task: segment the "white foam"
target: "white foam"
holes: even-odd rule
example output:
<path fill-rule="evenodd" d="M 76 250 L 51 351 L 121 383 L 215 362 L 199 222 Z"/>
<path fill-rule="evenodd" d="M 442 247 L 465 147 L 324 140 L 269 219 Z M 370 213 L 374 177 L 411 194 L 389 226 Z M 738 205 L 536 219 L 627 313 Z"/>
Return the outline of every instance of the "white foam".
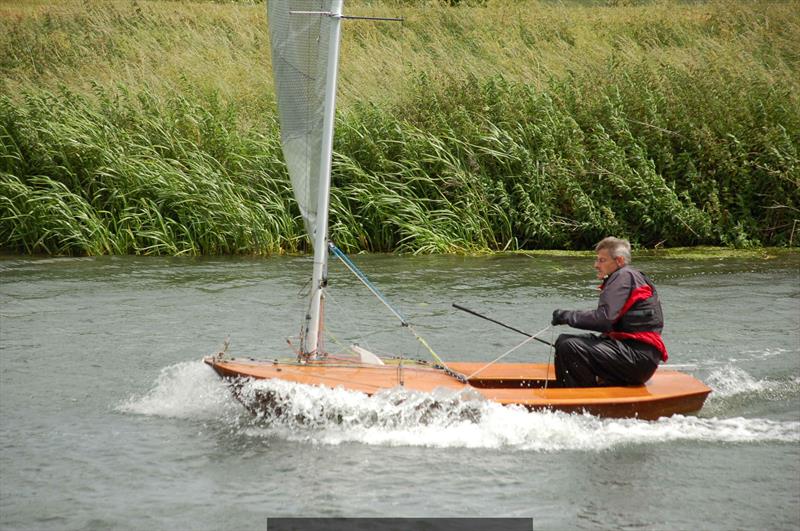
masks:
<path fill-rule="evenodd" d="M 559 412 L 531 412 L 519 407 L 505 407 L 484 400 L 476 393 L 456 393 L 440 390 L 430 394 L 414 392 L 399 388 L 382 392 L 370 397 L 362 393 L 272 380 L 248 382 L 241 389 L 241 399 L 252 404 L 267 392 L 279 411 L 242 417 L 243 408 L 230 397 L 230 389 L 201 362 L 188 362 L 165 368 L 151 391 L 139 399 L 134 397 L 121 406 L 120 410 L 139 414 L 186 418 L 216 419 L 247 437 L 284 439 L 332 446 L 350 442 L 372 445 L 502 449 L 532 451 L 588 450 L 595 451 L 632 444 L 658 444 L 674 441 L 701 441 L 731 443 L 745 443 L 771 441 L 800 443 L 800 422 L 778 421 L 755 418 L 705 418 L 676 416 L 652 422 L 629 419 L 602 419 L 588 415 L 567 414 Z M 743 384 L 731 384 L 733 389 L 759 387 L 759 383 L 732 371 Z"/>
<path fill-rule="evenodd" d="M 115 409 L 119 411 L 147 415 L 177 418 L 194 418 L 213 419 L 226 415 L 240 407 L 233 399 L 228 388 L 210 368 L 200 361 L 177 363 L 162 369 L 152 389 L 142 396 L 133 396 Z"/>
<path fill-rule="evenodd" d="M 712 388 L 716 398 L 732 396 L 737 394 L 763 391 L 768 388 L 768 383 L 764 381 L 757 381 L 752 376 L 742 369 L 734 366 L 728 365 L 721 369 L 713 371 L 706 380 L 706 384 Z"/>
<path fill-rule="evenodd" d="M 754 394 L 765 400 L 782 400 L 791 395 L 796 395 L 800 393 L 799 378 L 782 381 L 766 379 L 757 380 L 743 369 L 730 365 L 728 365 L 720 369 L 714 371 L 706 378 L 706 382 L 714 391 L 711 396 L 713 400 L 726 399 L 739 395 Z"/>
<path fill-rule="evenodd" d="M 772 349 L 768 347 L 764 349 L 752 350 L 747 350 L 741 351 L 741 354 L 749 355 L 752 359 L 766 359 L 774 357 L 788 355 L 790 356 L 800 352 L 798 349 L 789 349 L 777 347 Z"/>

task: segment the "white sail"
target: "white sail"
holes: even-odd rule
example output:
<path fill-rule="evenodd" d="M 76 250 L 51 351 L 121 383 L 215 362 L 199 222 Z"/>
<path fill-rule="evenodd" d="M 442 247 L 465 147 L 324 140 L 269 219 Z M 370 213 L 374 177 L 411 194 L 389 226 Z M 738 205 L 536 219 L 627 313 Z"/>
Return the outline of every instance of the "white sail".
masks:
<path fill-rule="evenodd" d="M 281 129 L 282 148 L 294 191 L 307 231 L 314 243 L 314 262 L 311 293 L 303 340 L 304 354 L 317 354 L 319 336 L 322 328 L 321 311 L 323 292 L 327 274 L 327 232 L 331 160 L 335 102 L 340 20 L 343 0 L 268 0 L 268 6 L 274 82 Z"/>
<path fill-rule="evenodd" d="M 268 9 L 274 82 L 280 121 L 283 152 L 293 187 L 295 197 L 300 208 L 308 234 L 313 235 L 316 231 L 316 221 L 318 204 L 319 182 L 323 177 L 321 171 L 323 126 L 327 76 L 330 51 L 331 33 L 338 24 L 337 18 L 315 14 L 311 12 L 330 12 L 334 0 L 269 0 Z"/>

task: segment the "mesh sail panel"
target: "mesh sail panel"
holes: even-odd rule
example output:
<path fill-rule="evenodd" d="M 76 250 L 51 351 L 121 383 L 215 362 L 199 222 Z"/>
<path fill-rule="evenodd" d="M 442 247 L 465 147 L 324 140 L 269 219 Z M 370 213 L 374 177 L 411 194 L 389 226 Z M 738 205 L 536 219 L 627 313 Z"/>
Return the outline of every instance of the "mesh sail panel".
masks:
<path fill-rule="evenodd" d="M 326 79 L 331 27 L 331 17 L 313 14 L 290 14 L 290 11 L 320 11 L 327 12 L 331 10 L 331 0 L 268 0 L 267 4 L 270 33 L 273 72 L 281 130 L 282 148 L 292 183 L 294 194 L 304 220 L 308 234 L 313 235 L 316 228 L 317 200 L 320 178 L 321 150 Z"/>

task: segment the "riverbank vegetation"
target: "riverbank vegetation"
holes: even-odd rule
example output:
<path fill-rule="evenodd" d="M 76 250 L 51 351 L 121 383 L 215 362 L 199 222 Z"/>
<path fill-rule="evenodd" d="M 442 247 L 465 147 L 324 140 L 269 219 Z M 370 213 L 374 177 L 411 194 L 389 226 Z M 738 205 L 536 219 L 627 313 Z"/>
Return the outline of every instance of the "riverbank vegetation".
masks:
<path fill-rule="evenodd" d="M 343 41 L 332 198 L 331 237 L 347 251 L 456 252 L 509 249 L 585 249 L 607 234 L 626 236 L 641 247 L 798 245 L 800 227 L 800 14 L 793 2 L 609 2 L 556 4 L 506 0 L 444 4 L 389 0 L 347 2 L 351 14 L 405 16 L 402 25 L 347 21 Z M 282 161 L 269 63 L 269 41 L 263 4 L 114 1 L 95 3 L 0 3 L 0 249 L 59 254 L 192 254 L 296 252 L 309 248 Z"/>

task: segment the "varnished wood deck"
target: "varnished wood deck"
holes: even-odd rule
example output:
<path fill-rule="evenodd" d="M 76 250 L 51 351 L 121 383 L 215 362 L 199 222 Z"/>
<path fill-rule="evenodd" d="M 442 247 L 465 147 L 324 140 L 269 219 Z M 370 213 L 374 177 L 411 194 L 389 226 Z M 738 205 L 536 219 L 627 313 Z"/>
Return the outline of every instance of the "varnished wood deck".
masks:
<path fill-rule="evenodd" d="M 275 378 L 298 383 L 342 388 L 372 394 L 380 390 L 400 386 L 417 391 L 430 392 L 439 387 L 456 391 L 471 388 L 489 400 L 505 405 L 519 405 L 531 409 L 553 409 L 571 412 L 584 411 L 601 416 L 651 419 L 676 414 L 691 413 L 700 410 L 711 389 L 689 375 L 668 369 L 659 369 L 645 385 L 624 387 L 562 388 L 544 387 L 555 379 L 553 367 L 546 364 L 526 364 L 518 363 L 496 364 L 486 368 L 469 381 L 472 385 L 466 385 L 436 368 L 424 366 L 378 366 L 330 362 L 302 364 L 291 362 L 262 361 L 245 359 L 230 359 L 218 360 L 210 357 L 203 360 L 223 377 Z M 451 368 L 467 376 L 482 368 L 483 363 L 460 362 L 448 364 Z"/>

